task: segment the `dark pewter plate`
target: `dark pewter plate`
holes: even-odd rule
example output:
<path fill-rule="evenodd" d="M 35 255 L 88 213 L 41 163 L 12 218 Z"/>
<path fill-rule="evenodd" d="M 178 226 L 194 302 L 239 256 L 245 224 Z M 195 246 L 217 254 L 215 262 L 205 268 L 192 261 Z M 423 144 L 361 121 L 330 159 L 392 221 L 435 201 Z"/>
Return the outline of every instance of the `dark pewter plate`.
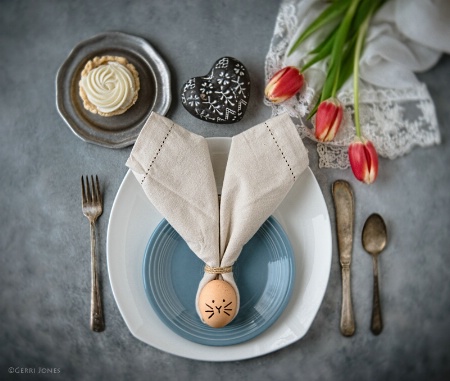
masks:
<path fill-rule="evenodd" d="M 107 32 L 95 36 L 78 44 L 71 52 L 58 71 L 56 81 L 56 92 L 57 108 L 61 116 L 75 135 L 87 142 L 110 148 L 123 148 L 134 143 L 150 113 L 154 111 L 161 115 L 165 115 L 170 107 L 171 100 L 170 73 L 166 64 L 160 56 L 148 42 L 142 38 L 120 32 Z M 83 69 L 87 61 L 95 57 L 105 55 L 122 56 L 135 66 L 139 74 L 140 88 L 137 102 L 123 114 L 110 117 L 103 117 L 92 113 L 84 108 L 82 99 L 79 95 L 79 87 L 78 83 Z"/>

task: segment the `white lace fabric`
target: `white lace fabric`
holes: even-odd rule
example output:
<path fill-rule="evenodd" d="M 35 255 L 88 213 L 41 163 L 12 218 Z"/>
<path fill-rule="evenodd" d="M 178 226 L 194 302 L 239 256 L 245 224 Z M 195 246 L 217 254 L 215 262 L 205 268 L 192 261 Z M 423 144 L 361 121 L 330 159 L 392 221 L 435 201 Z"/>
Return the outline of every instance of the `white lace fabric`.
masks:
<path fill-rule="evenodd" d="M 390 0 L 380 9 L 371 22 L 360 64 L 360 92 L 359 99 L 362 134 L 374 144 L 380 156 L 391 159 L 404 155 L 417 146 L 424 147 L 440 143 L 440 134 L 433 101 L 425 84 L 418 81 L 414 73 L 427 70 L 434 66 L 443 52 L 450 53 L 450 25 L 447 21 L 450 14 L 450 2 L 443 0 Z M 284 0 L 281 4 L 277 18 L 274 33 L 265 63 L 266 84 L 275 72 L 286 66 L 302 67 L 308 59 L 308 52 L 316 46 L 322 35 L 317 34 L 308 39 L 291 55 L 287 57 L 287 52 L 300 34 L 319 13 L 327 6 L 327 2 L 314 0 Z M 306 118 L 320 96 L 320 91 L 325 77 L 326 63 L 320 62 L 305 71 L 305 85 L 297 95 L 280 104 L 265 103 L 272 108 L 273 116 L 287 111 L 294 120 L 301 137 L 316 141 L 313 126 L 315 118 L 310 121 Z M 344 106 L 344 118 L 334 141 L 327 143 L 316 142 L 319 158 L 319 167 L 349 168 L 347 150 L 355 135 L 353 115 L 354 98 L 351 77 L 336 95 Z M 418 24 L 426 26 L 428 30 L 422 33 L 417 29 Z M 427 33 L 427 38 L 423 38 L 423 33 Z"/>

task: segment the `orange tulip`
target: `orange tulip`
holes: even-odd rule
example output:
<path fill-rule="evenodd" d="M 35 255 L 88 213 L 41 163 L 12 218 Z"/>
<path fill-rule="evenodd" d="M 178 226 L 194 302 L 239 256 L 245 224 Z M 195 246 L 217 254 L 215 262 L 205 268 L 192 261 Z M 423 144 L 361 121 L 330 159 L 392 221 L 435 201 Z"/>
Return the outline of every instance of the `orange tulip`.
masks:
<path fill-rule="evenodd" d="M 316 139 L 323 142 L 327 142 L 333 140 L 340 126 L 342 120 L 343 114 L 343 107 L 337 98 L 330 98 L 326 100 L 321 102 L 319 106 L 317 111 L 315 133 Z"/>
<path fill-rule="evenodd" d="M 304 77 L 300 70 L 295 67 L 289 66 L 277 71 L 268 83 L 265 89 L 265 95 L 268 100 L 274 103 L 280 103 L 290 98 L 296 94 L 302 87 L 304 82 Z"/>
<path fill-rule="evenodd" d="M 354 141 L 350 145 L 348 149 L 349 160 L 353 173 L 358 180 L 368 184 L 373 183 L 376 179 L 378 172 L 378 156 L 374 146 L 373 146 L 372 142 L 363 138 L 356 137 Z"/>

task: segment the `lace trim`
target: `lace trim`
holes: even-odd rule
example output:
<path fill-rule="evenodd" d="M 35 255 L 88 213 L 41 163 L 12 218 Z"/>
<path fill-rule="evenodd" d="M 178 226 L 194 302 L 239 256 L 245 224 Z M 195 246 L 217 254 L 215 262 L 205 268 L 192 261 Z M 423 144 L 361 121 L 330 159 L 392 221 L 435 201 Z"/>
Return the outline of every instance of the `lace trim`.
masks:
<path fill-rule="evenodd" d="M 392 89 L 376 87 L 366 83 L 362 83 L 360 93 L 360 112 L 363 135 L 373 142 L 380 156 L 393 159 L 408 153 L 416 146 L 425 147 L 440 143 L 441 139 L 433 101 L 425 85 L 421 83 L 405 89 Z M 348 145 L 353 141 L 355 134 L 355 129 L 353 121 L 353 92 L 349 90 L 343 90 L 338 94 L 338 98 L 345 106 L 344 118 L 340 129 L 333 142 L 324 144 L 319 142 L 315 139 L 313 126 L 315 119 L 308 121 L 305 117 L 316 102 L 319 95 L 316 91 L 312 82 L 305 85 L 301 92 L 286 102 L 276 105 L 264 100 L 265 105 L 271 107 L 273 116 L 286 112 L 292 117 L 302 138 L 307 138 L 318 143 L 317 150 L 319 157 L 319 167 L 339 168 L 343 169 L 349 167 L 347 152 Z M 270 47 L 266 59 L 265 66 L 266 84 L 275 72 L 286 66 L 285 59 L 286 51 L 298 28 L 299 22 L 298 16 L 301 1 L 285 0 L 280 7 Z M 320 76 L 320 69 L 316 69 L 313 75 Z"/>

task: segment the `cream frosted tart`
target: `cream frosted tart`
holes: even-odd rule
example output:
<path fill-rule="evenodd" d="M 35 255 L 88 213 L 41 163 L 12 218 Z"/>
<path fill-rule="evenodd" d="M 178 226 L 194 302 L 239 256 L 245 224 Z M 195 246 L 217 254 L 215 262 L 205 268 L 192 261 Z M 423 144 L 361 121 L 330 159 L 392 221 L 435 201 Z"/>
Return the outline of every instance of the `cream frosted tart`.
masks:
<path fill-rule="evenodd" d="M 121 114 L 128 110 L 137 100 L 140 87 L 139 75 L 135 67 L 124 58 L 117 56 L 103 56 L 96 57 L 87 62 L 81 74 L 81 78 L 79 82 L 79 93 L 83 101 L 84 107 L 92 113 L 107 117 Z"/>

